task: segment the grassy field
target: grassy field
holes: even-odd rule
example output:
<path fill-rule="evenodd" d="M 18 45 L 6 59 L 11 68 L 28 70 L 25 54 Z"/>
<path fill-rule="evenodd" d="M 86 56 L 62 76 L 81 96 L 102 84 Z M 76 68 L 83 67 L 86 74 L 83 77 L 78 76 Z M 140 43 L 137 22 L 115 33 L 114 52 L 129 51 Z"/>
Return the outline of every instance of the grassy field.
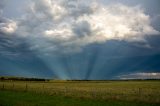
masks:
<path fill-rule="evenodd" d="M 1 105 L 8 103 L 13 103 L 11 104 L 17 103 L 19 98 L 23 99 L 25 99 L 18 102 L 22 102 L 27 103 L 29 98 L 31 102 L 32 100 L 34 106 L 37 102 L 37 104 L 41 104 L 41 102 L 46 101 L 45 103 L 57 104 L 57 106 L 64 106 L 57 103 L 59 102 L 67 106 L 67 104 L 71 104 L 68 106 L 74 106 L 75 102 L 74 101 L 80 105 L 84 106 L 88 104 L 88 106 L 93 105 L 90 103 L 95 103 L 95 106 L 107 106 L 107 104 L 110 106 L 123 106 L 127 105 L 136 106 L 155 106 L 160 105 L 160 81 L 59 81 L 41 82 L 9 81 L 1 81 L 0 84 L 0 90 L 1 88 L 0 97 Z M 15 93 L 16 95 L 13 94 Z M 32 96 L 34 97 L 29 97 Z"/>
<path fill-rule="evenodd" d="M 119 101 L 107 100 L 109 101 L 100 100 L 86 99 L 74 98 L 62 96 L 55 95 L 49 96 L 51 95 L 41 94 L 35 94 L 30 92 L 26 92 L 8 91 L 0 91 L 0 106 L 157 106 L 158 104 L 141 103 L 135 102 Z"/>

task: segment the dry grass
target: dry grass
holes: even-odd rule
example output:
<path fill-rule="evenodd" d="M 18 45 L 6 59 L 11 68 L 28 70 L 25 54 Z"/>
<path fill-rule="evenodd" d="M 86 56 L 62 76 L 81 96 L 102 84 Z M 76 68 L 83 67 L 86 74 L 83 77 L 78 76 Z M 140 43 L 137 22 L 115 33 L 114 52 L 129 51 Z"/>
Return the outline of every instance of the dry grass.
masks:
<path fill-rule="evenodd" d="M 160 103 L 160 81 L 91 81 L 93 82 L 87 81 L 62 81 L 42 82 L 27 82 L 17 81 L 15 82 L 0 82 L 0 88 L 3 89 L 13 90 L 24 91 L 29 91 L 37 93 L 43 93 L 51 95 L 63 95 L 71 97 L 86 98 L 97 99 L 106 100 L 110 99 L 111 100 L 119 100 L 132 101 L 143 102 L 156 103 Z"/>

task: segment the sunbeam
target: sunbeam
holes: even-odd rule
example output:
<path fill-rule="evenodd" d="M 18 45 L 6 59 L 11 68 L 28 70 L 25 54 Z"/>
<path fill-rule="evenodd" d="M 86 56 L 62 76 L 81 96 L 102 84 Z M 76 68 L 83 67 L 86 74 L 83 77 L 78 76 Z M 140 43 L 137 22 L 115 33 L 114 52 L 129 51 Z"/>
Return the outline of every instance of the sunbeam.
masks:
<path fill-rule="evenodd" d="M 160 32 L 159 25 L 160 15 L 159 0 L 149 1 L 151 0 L 136 0 L 132 1 L 126 0 L 112 0 L 114 1 L 106 0 L 47 0 L 19 0 L 19 3 L 15 0 L 9 1 L 3 0 L 0 3 L 0 75 L 36 77 L 57 79 L 58 80 L 94 80 L 113 79 L 120 75 L 133 73 L 144 72 L 156 73 L 160 71 L 159 64 L 160 66 L 160 49 L 159 45 L 160 39 Z"/>

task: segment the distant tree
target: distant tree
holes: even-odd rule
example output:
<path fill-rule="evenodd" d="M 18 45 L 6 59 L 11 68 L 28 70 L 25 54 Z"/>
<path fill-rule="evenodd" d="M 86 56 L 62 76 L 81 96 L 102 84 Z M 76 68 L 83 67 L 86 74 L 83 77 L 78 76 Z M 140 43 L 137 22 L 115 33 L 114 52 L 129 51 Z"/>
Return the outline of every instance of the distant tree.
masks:
<path fill-rule="evenodd" d="M 4 80 L 6 78 L 2 77 L 1 76 L 0 80 Z"/>

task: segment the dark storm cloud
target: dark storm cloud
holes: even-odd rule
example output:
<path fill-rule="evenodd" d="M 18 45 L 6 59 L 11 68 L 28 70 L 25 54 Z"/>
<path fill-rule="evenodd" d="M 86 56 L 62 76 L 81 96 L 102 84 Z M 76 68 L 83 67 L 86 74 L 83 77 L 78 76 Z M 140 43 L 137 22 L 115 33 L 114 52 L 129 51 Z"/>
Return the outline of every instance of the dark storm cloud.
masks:
<path fill-rule="evenodd" d="M 144 7 L 133 5 L 128 5 L 121 3 L 110 4 L 106 5 L 102 3 L 90 1 L 69 0 L 67 3 L 65 0 L 58 1 L 54 0 L 40 0 L 36 1 L 34 0 L 27 4 L 28 8 L 23 12 L 21 17 L 17 18 L 5 17 L 1 11 L 0 18 L 0 64 L 2 65 L 0 68 L 0 75 L 4 74 L 7 75 L 24 75 L 29 76 L 52 77 L 62 79 L 110 79 L 116 76 L 127 73 L 144 72 L 159 72 L 160 61 L 159 56 L 160 52 L 159 45 L 160 39 L 159 30 L 156 23 L 158 24 L 159 18 L 155 18 L 154 22 L 151 16 L 145 11 Z M 4 71 L 2 70 L 16 70 L 14 71 Z M 3 11 L 1 7 L 0 10 Z"/>
<path fill-rule="evenodd" d="M 126 42 L 120 42 L 114 41 L 110 42 L 105 43 L 107 44 L 100 45 L 93 49 L 93 46 L 91 50 L 85 52 L 99 51 L 99 49 L 101 50 L 96 58 L 95 64 L 94 62 L 93 64 L 89 63 L 94 67 L 92 71 L 88 70 L 90 71 L 90 75 L 89 79 L 109 79 L 114 77 L 112 76 L 115 76 L 122 75 L 126 73 L 145 72 L 155 72 L 159 73 L 160 68 L 159 67 L 160 63 L 159 58 L 160 51 L 156 50 L 152 50 L 148 48 L 144 48 L 137 46 L 135 46 Z M 104 49 L 101 49 L 102 48 Z"/>
<path fill-rule="evenodd" d="M 159 32 L 153 28 L 150 24 L 150 17 L 144 13 L 143 9 L 138 7 L 131 7 L 121 4 L 114 4 L 106 6 L 98 2 L 91 2 L 91 3 L 83 1 L 70 1 L 66 2 L 63 0 L 59 1 L 49 0 L 42 0 L 38 1 L 33 1 L 28 6 L 27 10 L 21 18 L 16 20 L 11 20 L 3 24 L 0 30 L 4 33 L 10 34 L 14 33 L 19 36 L 26 38 L 29 44 L 31 49 L 35 51 L 49 54 L 51 50 L 51 54 L 56 51 L 66 53 L 77 52 L 82 51 L 82 48 L 88 45 L 95 43 L 103 43 L 113 39 L 118 40 L 123 40 L 134 43 L 133 41 L 141 42 L 145 41 L 144 36 L 152 34 L 158 34 Z"/>
<path fill-rule="evenodd" d="M 146 37 L 148 44 L 154 49 L 156 49 L 160 51 L 160 45 L 159 47 L 160 43 L 159 45 L 160 39 L 160 35 L 153 35 L 155 36 L 150 36 Z"/>
<path fill-rule="evenodd" d="M 33 77 L 42 78 L 52 78 L 56 77 L 54 73 L 52 72 L 52 68 L 51 70 L 46 63 L 43 63 L 45 62 L 33 54 L 27 57 L 28 58 L 24 58 L 21 56 L 15 57 L 12 59 L 0 55 L 0 60 L 1 58 L 0 65 L 1 63 L 0 72 L 0 76 L 5 76 L 3 75 L 9 76 L 13 76 L 28 77 L 35 78 Z M 25 53 L 24 55 L 26 55 Z"/>
<path fill-rule="evenodd" d="M 0 33 L 0 54 L 2 55 L 10 58 L 11 56 L 11 58 L 15 56 L 15 57 L 22 56 L 22 57 L 26 55 L 26 54 L 30 54 L 32 51 L 29 50 L 29 46 L 25 40 L 27 39 L 20 38 L 13 36 L 9 36 L 2 33 Z"/>

